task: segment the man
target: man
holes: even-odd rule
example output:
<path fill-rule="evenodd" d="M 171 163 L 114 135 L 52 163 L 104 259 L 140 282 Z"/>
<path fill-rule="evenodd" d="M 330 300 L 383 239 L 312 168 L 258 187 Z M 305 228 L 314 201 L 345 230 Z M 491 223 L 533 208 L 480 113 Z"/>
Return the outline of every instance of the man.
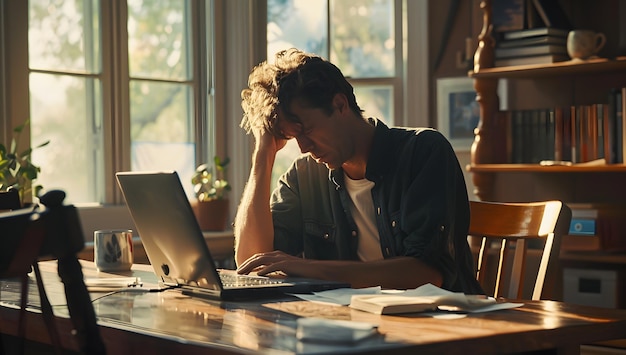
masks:
<path fill-rule="evenodd" d="M 337 67 L 317 56 L 291 49 L 277 53 L 274 65 L 265 62 L 254 68 L 249 77 L 249 88 L 242 90 L 244 116 L 241 126 L 255 137 L 252 168 L 235 220 L 236 258 L 240 274 L 255 271 L 262 275 L 277 272 L 295 276 L 348 282 L 354 287 L 381 286 L 385 288 L 407 289 L 430 283 L 447 289 L 469 293 L 483 293 L 474 276 L 472 258 L 467 241 L 469 207 L 466 188 L 458 161 L 448 141 L 435 130 L 389 128 L 379 120 L 363 117 L 350 85 Z M 305 155 L 298 158 L 280 180 L 277 188 L 271 193 L 271 173 L 277 152 L 293 137 Z"/>

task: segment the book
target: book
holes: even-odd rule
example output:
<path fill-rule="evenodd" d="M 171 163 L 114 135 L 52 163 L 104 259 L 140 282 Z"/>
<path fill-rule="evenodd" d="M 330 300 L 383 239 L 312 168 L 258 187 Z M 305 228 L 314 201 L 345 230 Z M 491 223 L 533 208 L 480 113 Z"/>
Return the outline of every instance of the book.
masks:
<path fill-rule="evenodd" d="M 540 110 L 528 110 L 528 119 L 527 121 L 528 129 L 523 146 L 524 148 L 528 148 L 528 157 L 525 162 L 534 164 L 539 163 L 542 147 L 542 133 L 543 135 L 542 125 L 540 119 Z"/>
<path fill-rule="evenodd" d="M 567 54 L 548 54 L 544 55 L 540 55 L 523 57 L 508 58 L 504 58 L 496 59 L 494 63 L 496 67 L 512 66 L 523 65 L 544 64 L 548 64 L 557 62 L 566 61 L 570 59 Z"/>
<path fill-rule="evenodd" d="M 611 164 L 614 156 L 614 152 L 612 152 L 612 148 L 613 140 L 611 137 L 611 127 L 612 123 L 609 114 L 609 104 L 602 104 L 602 115 L 604 118 L 602 123 L 603 127 L 603 156 L 607 164 Z"/>
<path fill-rule="evenodd" d="M 537 37 L 532 37 L 510 40 L 501 40 L 496 43 L 497 47 L 502 48 L 510 48 L 530 46 L 541 45 L 559 45 L 566 46 L 566 38 L 558 36 L 535 36 Z"/>
<path fill-rule="evenodd" d="M 571 111 L 569 107 L 560 107 L 561 113 L 562 113 L 563 125 L 562 129 L 563 129 L 562 160 L 563 161 L 572 161 L 571 148 L 572 144 L 571 137 Z"/>
<path fill-rule="evenodd" d="M 616 148 L 616 163 L 624 163 L 624 140 L 626 137 L 624 137 L 624 131 L 626 127 L 624 127 L 623 106 L 623 93 L 621 89 L 617 89 L 616 92 Z"/>
<path fill-rule="evenodd" d="M 572 26 L 567 16 L 559 4 L 559 1 L 555 0 L 532 0 L 533 5 L 544 25 L 549 28 L 556 28 L 568 30 L 572 29 Z"/>
<path fill-rule="evenodd" d="M 577 116 L 576 118 L 578 126 L 579 142 L 579 155 L 580 159 L 576 162 L 586 162 L 592 160 L 589 154 L 590 150 L 589 146 L 591 145 L 590 138 L 590 130 L 588 112 L 586 105 L 581 105 L 577 107 Z"/>
<path fill-rule="evenodd" d="M 563 153 L 564 149 L 564 124 L 563 111 L 561 107 L 557 107 L 550 111 L 549 115 L 550 114 L 554 121 L 554 159 L 557 161 L 565 161 Z"/>
<path fill-rule="evenodd" d="M 604 147 L 605 149 L 605 127 L 604 123 L 606 114 L 605 115 L 606 108 L 605 104 L 600 103 L 593 105 L 596 112 L 595 114 L 597 123 L 596 123 L 598 135 L 597 133 L 597 152 L 599 158 L 605 158 Z"/>
<path fill-rule="evenodd" d="M 500 0 L 492 2 L 492 20 L 493 30 L 497 32 L 525 29 L 525 0 Z"/>
<path fill-rule="evenodd" d="M 540 27 L 536 28 L 531 28 L 522 30 L 508 31 L 501 33 L 501 38 L 505 40 L 509 40 L 541 36 L 550 36 L 567 37 L 569 31 L 568 30 L 550 27 Z"/>
<path fill-rule="evenodd" d="M 557 160 L 555 156 L 555 139 L 556 141 L 555 132 L 555 118 L 553 110 L 547 109 L 542 111 L 542 117 L 545 117 L 544 128 L 545 126 L 545 136 L 546 136 L 542 158 L 542 160 Z"/>
<path fill-rule="evenodd" d="M 524 163 L 524 112 L 520 110 L 516 110 L 512 112 L 512 159 L 511 163 Z"/>
<path fill-rule="evenodd" d="M 611 89 L 608 96 L 608 100 L 607 109 L 608 113 L 606 123 L 606 132 L 605 155 L 608 164 L 613 164 L 617 163 L 617 137 L 616 130 L 617 126 L 616 119 L 617 119 L 616 110 L 617 105 L 616 102 L 616 89 Z"/>
<path fill-rule="evenodd" d="M 572 30 L 572 25 L 567 16 L 559 4 L 559 2 L 554 0 L 532 0 L 535 9 L 541 18 L 545 27 L 559 28 L 567 30 Z"/>
<path fill-rule="evenodd" d="M 570 134 L 571 132 L 571 163 L 580 163 L 580 152 L 579 148 L 580 142 L 578 137 L 579 131 L 579 126 L 580 128 L 579 121 L 580 117 L 578 112 L 576 106 L 571 106 L 571 112 L 570 117 L 571 129 Z"/>
<path fill-rule="evenodd" d="M 449 293 L 449 294 L 430 296 L 423 296 L 392 294 L 370 294 L 352 295 L 349 307 L 355 309 L 377 314 L 390 314 L 411 313 L 435 310 L 440 306 L 444 306 L 448 308 L 453 307 L 458 310 L 473 310 L 497 303 L 495 299 L 487 297 L 483 295 L 466 295 L 462 293 Z"/>
<path fill-rule="evenodd" d="M 500 48 L 495 49 L 495 59 L 504 58 L 508 58 L 521 57 L 542 55 L 549 54 L 558 54 L 567 55 L 567 49 L 565 45 L 554 45 L 549 44 L 545 45 L 527 46 L 522 47 Z"/>
<path fill-rule="evenodd" d="M 606 160 L 609 164 L 614 163 L 624 163 L 624 154 L 626 149 L 624 146 L 624 141 L 626 138 L 626 134 L 623 120 L 624 110 L 623 102 L 624 100 L 623 94 L 624 92 L 623 88 L 615 88 L 610 91 L 608 102 L 608 126 L 607 139 L 609 140 L 608 145 L 610 160 Z"/>
<path fill-rule="evenodd" d="M 622 87 L 620 91 L 620 103 L 618 109 L 620 110 L 618 118 L 621 124 L 621 139 L 618 140 L 618 143 L 621 143 L 621 147 L 622 151 L 618 156 L 622 158 L 621 163 L 624 163 L 626 158 L 626 124 L 623 122 L 626 118 L 626 87 Z"/>

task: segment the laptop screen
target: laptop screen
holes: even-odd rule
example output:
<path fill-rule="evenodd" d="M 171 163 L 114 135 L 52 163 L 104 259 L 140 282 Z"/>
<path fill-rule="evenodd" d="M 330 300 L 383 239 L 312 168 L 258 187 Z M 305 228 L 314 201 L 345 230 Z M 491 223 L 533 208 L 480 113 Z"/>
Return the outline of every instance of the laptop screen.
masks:
<path fill-rule="evenodd" d="M 156 274 L 163 283 L 170 285 L 188 285 L 218 290 L 222 288 L 217 271 L 201 230 L 193 213 L 191 206 L 182 186 L 178 174 L 174 171 L 167 172 L 121 172 L 116 174 L 117 179 L 145 250 Z"/>

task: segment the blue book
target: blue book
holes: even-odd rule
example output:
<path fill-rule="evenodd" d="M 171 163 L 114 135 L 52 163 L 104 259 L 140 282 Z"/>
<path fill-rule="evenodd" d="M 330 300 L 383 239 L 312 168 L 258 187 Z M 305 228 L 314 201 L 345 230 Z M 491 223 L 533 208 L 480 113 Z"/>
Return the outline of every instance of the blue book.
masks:
<path fill-rule="evenodd" d="M 592 219 L 572 218 L 571 221 L 568 235 L 589 235 L 587 236 L 595 235 L 596 231 L 596 221 Z"/>

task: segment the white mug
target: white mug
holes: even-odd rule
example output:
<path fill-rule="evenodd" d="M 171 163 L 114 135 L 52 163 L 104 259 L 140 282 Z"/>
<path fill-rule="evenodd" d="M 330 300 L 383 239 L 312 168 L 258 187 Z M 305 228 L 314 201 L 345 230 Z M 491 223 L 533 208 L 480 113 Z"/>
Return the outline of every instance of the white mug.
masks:
<path fill-rule="evenodd" d="M 118 229 L 120 230 L 98 230 L 94 231 L 94 261 L 96 266 L 99 271 L 123 271 L 130 270 L 133 263 L 133 255 L 132 230 Z"/>
<path fill-rule="evenodd" d="M 568 33 L 567 40 L 567 52 L 572 59 L 587 59 L 598 53 L 604 46 L 606 42 L 606 36 L 602 33 L 589 30 L 573 30 Z"/>

